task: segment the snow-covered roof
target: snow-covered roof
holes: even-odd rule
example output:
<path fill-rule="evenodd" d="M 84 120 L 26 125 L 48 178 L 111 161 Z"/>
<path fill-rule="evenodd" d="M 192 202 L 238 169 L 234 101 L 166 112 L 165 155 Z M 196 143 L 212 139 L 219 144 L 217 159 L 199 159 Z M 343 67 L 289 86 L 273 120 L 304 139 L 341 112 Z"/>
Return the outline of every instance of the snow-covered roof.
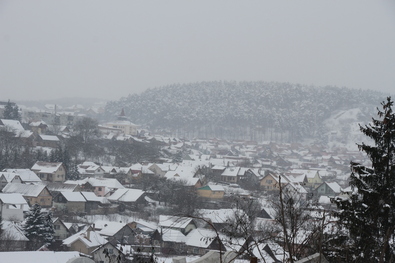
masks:
<path fill-rule="evenodd" d="M 112 236 L 116 234 L 118 232 L 127 224 L 124 223 L 114 222 L 99 220 L 97 221 L 95 221 L 95 228 L 100 229 L 98 232 L 100 235 L 107 236 Z"/>
<path fill-rule="evenodd" d="M 29 184 L 13 183 L 8 183 L 3 189 L 2 191 L 5 193 L 19 193 L 23 195 L 24 196 L 29 196 L 36 197 L 43 191 L 46 186 L 44 185 L 33 185 Z"/>
<path fill-rule="evenodd" d="M 63 240 L 63 244 L 69 247 L 76 241 L 79 240 L 84 243 L 87 247 L 91 248 L 92 247 L 96 247 L 106 243 L 108 241 L 103 237 L 98 233 L 99 232 L 88 230 L 86 227 L 85 229 Z"/>
<path fill-rule="evenodd" d="M 162 232 L 162 240 L 166 242 L 185 243 L 186 239 L 186 237 L 181 231 L 168 228 L 169 229 L 163 229 Z"/>
<path fill-rule="evenodd" d="M 68 202 L 86 202 L 86 200 L 83 195 L 79 192 L 61 192 L 61 193 L 65 198 Z"/>
<path fill-rule="evenodd" d="M 114 201 L 127 202 L 135 202 L 146 192 L 139 189 L 133 189 L 125 188 L 123 189 L 117 189 L 109 198 L 108 196 L 108 200 Z"/>
<path fill-rule="evenodd" d="M 336 182 L 326 182 L 327 186 L 331 188 L 335 193 L 341 193 L 342 189 L 340 185 Z"/>
<path fill-rule="evenodd" d="M 71 259 L 77 258 L 81 258 L 79 252 L 73 251 L 64 252 L 56 251 L 19 251 L 15 252 L 0 252 L 0 257 L 3 262 L 26 262 L 27 258 L 29 263 L 44 263 L 48 262 L 65 263 L 70 262 Z"/>
<path fill-rule="evenodd" d="M 221 175 L 222 176 L 237 177 L 240 167 L 227 167 Z"/>
<path fill-rule="evenodd" d="M 12 173 L 19 176 L 20 177 L 22 182 L 41 182 L 41 180 L 34 172 L 29 169 L 4 169 L 4 171 L 8 173 Z M 14 178 L 13 176 L 11 180 Z M 13 175 L 8 175 L 11 176 Z"/>
<path fill-rule="evenodd" d="M 165 215 L 160 215 L 159 218 L 159 224 L 157 224 L 161 227 L 168 228 L 175 228 L 182 229 L 186 228 L 189 224 L 193 222 L 193 219 L 188 217 L 171 216 Z"/>
<path fill-rule="evenodd" d="M 47 141 L 51 141 L 58 142 L 60 141 L 58 137 L 55 135 L 41 135 L 43 134 L 39 135 L 42 140 Z"/>
<path fill-rule="evenodd" d="M 2 203 L 7 204 L 16 204 L 20 205 L 21 204 L 26 204 L 27 206 L 27 203 L 22 194 L 18 193 L 0 193 L 0 199 Z"/>
<path fill-rule="evenodd" d="M 3 231 L 2 235 L 7 238 L 7 241 L 29 241 L 29 240 L 25 235 L 21 226 L 15 223 L 16 222 L 6 221 L 4 219 L 2 226 L 2 231 Z M 0 257 L 3 261 L 4 258 L 0 256 Z"/>
<path fill-rule="evenodd" d="M 36 171 L 39 173 L 46 173 L 50 174 L 54 173 L 59 169 L 62 164 L 61 162 L 45 162 L 39 161 L 35 163 L 31 169 L 31 170 Z"/>
<path fill-rule="evenodd" d="M 83 185 L 87 183 L 91 184 L 94 187 L 107 187 L 111 189 L 120 189 L 125 188 L 117 179 L 111 178 L 84 178 L 86 179 L 78 180 L 68 180 L 64 183 L 69 184 L 74 184 Z"/>
<path fill-rule="evenodd" d="M 201 209 L 197 211 L 201 216 L 201 217 L 209 220 L 213 223 L 226 223 L 227 220 L 234 217 L 235 211 L 232 209 L 216 209 L 218 210 L 210 209 Z"/>
<path fill-rule="evenodd" d="M 199 229 L 194 229 L 187 235 L 185 244 L 188 246 L 203 248 L 208 248 L 212 242 L 217 236 L 214 230 L 205 229 L 197 228 Z"/>
<path fill-rule="evenodd" d="M 84 197 L 86 200 L 87 201 L 95 202 L 99 202 L 103 204 L 107 204 L 110 203 L 106 197 L 101 197 L 97 196 L 94 192 L 80 192 Z"/>

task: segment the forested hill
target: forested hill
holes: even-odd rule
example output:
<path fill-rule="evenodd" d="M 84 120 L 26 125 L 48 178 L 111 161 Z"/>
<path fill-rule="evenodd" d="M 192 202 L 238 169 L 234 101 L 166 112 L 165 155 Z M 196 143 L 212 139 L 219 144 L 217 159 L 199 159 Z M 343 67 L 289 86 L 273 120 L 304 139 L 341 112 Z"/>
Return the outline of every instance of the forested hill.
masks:
<path fill-rule="evenodd" d="M 179 136 L 198 137 L 215 137 L 239 139 L 267 139 L 268 134 L 287 141 L 295 141 L 308 137 L 319 137 L 323 132 L 324 127 L 322 122 L 338 110 L 345 110 L 355 108 L 359 108 L 369 116 L 373 116 L 375 108 L 386 97 L 382 93 L 334 87 L 321 87 L 305 86 L 286 83 L 251 82 L 204 82 L 184 84 L 176 84 L 148 90 L 140 94 L 134 94 L 116 101 L 109 102 L 106 107 L 106 118 L 113 118 L 124 109 L 126 115 L 133 122 L 153 130 L 158 129 L 174 132 Z"/>

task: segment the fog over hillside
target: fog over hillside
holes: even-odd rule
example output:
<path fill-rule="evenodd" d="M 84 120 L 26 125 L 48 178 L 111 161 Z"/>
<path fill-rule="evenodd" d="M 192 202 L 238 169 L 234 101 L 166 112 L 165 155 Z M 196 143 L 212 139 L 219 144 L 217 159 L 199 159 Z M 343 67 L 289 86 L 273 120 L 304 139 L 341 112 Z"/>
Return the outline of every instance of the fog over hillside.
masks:
<path fill-rule="evenodd" d="M 189 138 L 196 137 L 205 138 L 216 137 L 230 139 L 238 139 L 262 141 L 269 140 L 292 142 L 311 139 L 327 142 L 340 136 L 344 144 L 346 139 L 351 139 L 350 131 L 355 131 L 355 126 L 360 123 L 369 121 L 379 103 L 385 99 L 386 95 L 378 92 L 335 87 L 319 87 L 285 83 L 261 82 L 235 82 L 218 81 L 214 82 L 203 82 L 183 84 L 175 84 L 148 90 L 140 94 L 133 94 L 116 101 L 107 102 L 105 117 L 111 119 L 120 113 L 123 109 L 126 115 L 133 122 L 153 130 L 165 131 L 177 136 Z M 327 127 L 326 121 L 329 117 L 332 123 Z M 348 112 L 351 108 L 355 112 Z M 341 133 L 348 133 L 342 137 Z"/>

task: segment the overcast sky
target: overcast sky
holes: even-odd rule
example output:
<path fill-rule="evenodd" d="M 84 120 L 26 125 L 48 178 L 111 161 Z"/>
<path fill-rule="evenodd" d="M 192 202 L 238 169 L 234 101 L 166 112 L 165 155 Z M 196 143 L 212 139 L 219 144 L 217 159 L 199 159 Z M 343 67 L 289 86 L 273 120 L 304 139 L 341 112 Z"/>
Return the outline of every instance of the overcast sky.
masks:
<path fill-rule="evenodd" d="M 195 1 L 104 1 L 100 0 L 88 1 L 77 0 L 57 1 L 28 0 L 24 1 L 2 0 L 0 4 L 0 100 L 51 99 L 65 97 L 89 97 L 115 99 L 152 88 L 170 84 L 217 80 L 242 81 L 277 81 L 321 86 L 330 85 L 344 87 L 378 90 L 395 94 L 395 1 L 368 0 L 301 1 L 232 1 L 203 0 Z"/>

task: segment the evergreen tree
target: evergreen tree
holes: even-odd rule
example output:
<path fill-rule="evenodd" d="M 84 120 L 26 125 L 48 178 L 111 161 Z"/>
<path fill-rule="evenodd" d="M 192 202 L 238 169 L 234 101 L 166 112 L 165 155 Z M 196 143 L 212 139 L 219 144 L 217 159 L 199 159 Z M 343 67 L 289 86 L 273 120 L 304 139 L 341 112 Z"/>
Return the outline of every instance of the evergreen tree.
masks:
<path fill-rule="evenodd" d="M 41 206 L 38 204 L 34 204 L 29 211 L 24 224 L 23 229 L 26 236 L 30 242 L 30 246 L 32 249 L 36 249 L 42 245 L 45 244 L 51 243 L 53 240 L 54 229 L 53 228 L 52 216 L 50 213 L 46 213 L 41 211 Z"/>
<path fill-rule="evenodd" d="M 336 198 L 334 201 L 337 205 L 339 209 L 338 215 L 340 224 L 345 228 L 344 236 L 337 237 L 341 242 L 342 249 L 338 249 L 341 260 L 347 262 L 393 262 L 395 259 L 394 229 L 395 231 L 395 186 L 395 116 L 392 110 L 393 102 L 389 96 L 386 101 L 382 102 L 382 110 L 378 109 L 378 113 L 379 119 L 375 119 L 368 125 L 359 127 L 363 133 L 374 141 L 374 146 L 363 143 L 358 145 L 360 150 L 365 152 L 371 161 L 371 166 L 366 166 L 352 162 L 351 167 L 350 185 L 353 191 L 349 198 Z"/>
<path fill-rule="evenodd" d="M 44 237 L 43 237 L 46 244 L 52 243 L 54 240 L 54 234 L 55 234 L 53 222 L 52 216 L 52 212 L 49 212 L 44 215 Z"/>
<path fill-rule="evenodd" d="M 10 119 L 19 120 L 20 118 L 19 109 L 17 105 L 12 105 L 15 103 L 11 103 L 9 99 L 8 101 L 4 108 L 4 112 L 3 115 L 4 119 Z"/>
<path fill-rule="evenodd" d="M 67 169 L 66 179 L 69 180 L 79 180 L 80 178 L 80 174 L 78 170 L 77 164 L 74 162 L 69 164 L 69 169 Z"/>

